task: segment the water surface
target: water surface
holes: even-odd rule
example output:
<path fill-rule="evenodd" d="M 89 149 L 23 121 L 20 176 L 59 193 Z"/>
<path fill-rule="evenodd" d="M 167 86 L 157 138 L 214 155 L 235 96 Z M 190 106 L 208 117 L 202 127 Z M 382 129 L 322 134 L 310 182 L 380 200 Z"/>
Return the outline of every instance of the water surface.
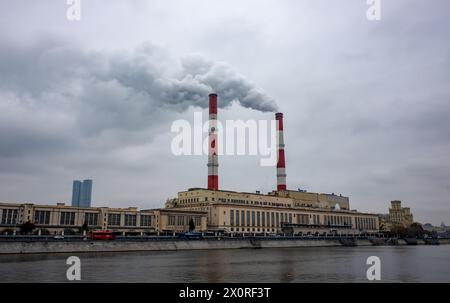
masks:
<path fill-rule="evenodd" d="M 378 256 L 381 260 L 381 279 L 385 282 L 450 282 L 450 245 L 435 246 L 346 247 L 327 247 L 219 250 L 112 253 L 92 253 L 76 254 L 81 260 L 81 274 L 82 282 L 367 282 L 366 275 L 367 268 L 366 261 L 369 256 Z M 40 254 L 36 255 L 0 255 L 0 282 L 65 282 L 67 269 L 66 258 L 74 254 Z"/>

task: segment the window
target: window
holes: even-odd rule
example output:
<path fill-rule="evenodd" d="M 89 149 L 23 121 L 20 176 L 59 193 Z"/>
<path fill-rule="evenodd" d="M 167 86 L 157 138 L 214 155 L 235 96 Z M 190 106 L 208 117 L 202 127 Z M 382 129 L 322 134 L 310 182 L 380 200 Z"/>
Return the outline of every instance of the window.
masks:
<path fill-rule="evenodd" d="M 257 224 L 255 225 L 260 226 L 261 224 L 260 217 L 260 213 L 258 210 L 256 214 Z"/>
<path fill-rule="evenodd" d="M 280 213 L 277 212 L 276 215 L 276 227 L 278 227 L 280 223 Z"/>
<path fill-rule="evenodd" d="M 230 210 L 230 225 L 233 226 L 234 226 L 235 222 L 234 217 L 235 212 L 234 214 L 234 210 Z"/>
<path fill-rule="evenodd" d="M 152 224 L 152 216 L 150 215 L 141 215 L 141 219 L 140 226 L 151 226 Z"/>
<path fill-rule="evenodd" d="M 3 209 L 2 213 L 1 222 L 0 222 L 1 224 L 14 225 L 17 223 L 17 215 L 18 211 L 15 209 Z"/>
<path fill-rule="evenodd" d="M 85 223 L 89 226 L 97 226 L 98 224 L 98 215 L 95 213 L 85 213 Z"/>
<path fill-rule="evenodd" d="M 108 225 L 115 226 L 120 226 L 120 219 L 121 215 L 119 214 L 108 214 Z"/>
<path fill-rule="evenodd" d="M 245 225 L 245 212 L 243 209 L 241 212 L 241 225 Z"/>
<path fill-rule="evenodd" d="M 274 227 L 275 226 L 275 222 L 274 217 L 275 216 L 273 212 L 271 214 L 271 226 Z"/>
<path fill-rule="evenodd" d="M 299 214 L 298 216 L 297 214 L 297 219 L 299 224 L 310 224 L 308 223 L 309 221 L 308 215 L 303 214 Z"/>
<path fill-rule="evenodd" d="M 246 225 L 249 226 L 250 224 L 250 211 L 247 211 Z"/>
<path fill-rule="evenodd" d="M 50 211 L 44 211 L 36 210 L 34 216 L 34 223 L 36 224 L 45 225 L 49 225 L 50 217 Z"/>
<path fill-rule="evenodd" d="M 125 214 L 125 226 L 136 226 L 136 215 L 132 214 Z"/>
<path fill-rule="evenodd" d="M 261 225 L 264 226 L 265 226 L 265 214 L 263 211 L 261 214 Z"/>
<path fill-rule="evenodd" d="M 289 213 L 289 223 L 292 223 L 292 213 Z"/>
<path fill-rule="evenodd" d="M 177 225 L 180 226 L 184 226 L 185 224 L 185 216 L 177 216 Z"/>
<path fill-rule="evenodd" d="M 255 211 L 252 211 L 252 226 L 255 226 Z"/>
<path fill-rule="evenodd" d="M 60 224 L 63 225 L 75 225 L 75 212 L 61 212 L 60 217 Z"/>
<path fill-rule="evenodd" d="M 169 221 L 168 225 L 174 226 L 175 224 L 175 216 L 169 216 L 168 221 Z"/>
<path fill-rule="evenodd" d="M 268 212 L 267 211 L 266 216 L 267 226 L 270 226 L 270 213 Z"/>
<path fill-rule="evenodd" d="M 194 219 L 194 224 L 199 227 L 200 227 L 201 223 L 201 216 L 195 216 Z"/>
<path fill-rule="evenodd" d="M 239 220 L 240 220 L 239 214 L 239 210 L 236 210 L 236 226 L 239 226 L 240 224 Z"/>

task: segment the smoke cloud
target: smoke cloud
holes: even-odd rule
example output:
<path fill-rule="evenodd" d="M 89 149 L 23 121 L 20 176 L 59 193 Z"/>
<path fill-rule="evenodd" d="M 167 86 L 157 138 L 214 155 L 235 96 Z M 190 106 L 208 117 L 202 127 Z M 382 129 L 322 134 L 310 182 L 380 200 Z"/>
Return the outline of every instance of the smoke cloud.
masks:
<path fill-rule="evenodd" d="M 112 85 L 128 90 L 128 94 L 139 95 L 148 99 L 148 105 L 169 108 L 180 112 L 191 106 L 208 107 L 208 93 L 213 92 L 219 93 L 220 107 L 227 107 L 233 102 L 237 102 L 244 107 L 265 112 L 276 111 L 277 107 L 274 101 L 260 88 L 240 74 L 225 62 L 214 62 L 199 54 L 189 55 L 179 59 L 172 57 L 168 51 L 154 45 L 147 43 L 129 52 L 104 53 L 96 51 L 87 52 L 62 42 L 49 39 L 44 39 L 30 46 L 22 47 L 10 45 L 0 48 L 0 88 L 16 91 L 21 94 L 25 92 L 37 96 L 47 92 L 56 91 L 78 97 L 76 102 L 83 102 L 83 92 L 87 92 L 95 86 L 99 90 L 101 85 L 106 90 Z M 79 92 L 75 94 L 68 82 L 82 84 L 76 88 Z M 122 100 L 132 106 L 127 100 Z"/>
<path fill-rule="evenodd" d="M 233 102 L 237 102 L 244 107 L 260 111 L 277 111 L 277 105 L 264 91 L 224 62 L 214 62 L 199 54 L 186 56 L 180 60 L 171 56 L 168 51 L 154 45 L 147 43 L 129 52 L 104 53 L 96 51 L 83 51 L 78 48 L 57 40 L 45 39 L 30 46 L 19 46 L 6 42 L 0 49 L 0 93 L 2 105 L 15 104 L 19 107 L 30 109 L 34 106 L 45 112 L 51 113 L 59 109 L 64 111 L 78 124 L 82 132 L 89 133 L 111 128 L 118 129 L 139 129 L 155 120 L 155 116 L 166 111 L 182 112 L 191 106 L 206 108 L 208 104 L 208 93 L 213 92 L 219 93 L 219 107 L 227 107 Z"/>
<path fill-rule="evenodd" d="M 268 96 L 263 90 L 234 70 L 231 66 L 224 62 L 214 62 L 198 54 L 187 56 L 181 59 L 180 66 L 175 66 L 170 62 L 170 58 L 163 50 L 148 44 L 137 49 L 131 55 L 119 58 L 115 55 L 106 59 L 108 67 L 100 77 L 104 80 L 117 80 L 120 84 L 133 89 L 137 93 L 143 93 L 160 106 L 167 107 L 181 112 L 191 106 L 198 106 L 204 108 L 208 106 L 208 100 L 207 95 L 211 92 L 217 92 L 220 98 L 219 107 L 227 107 L 233 102 L 238 102 L 244 107 L 265 112 L 276 111 L 277 107 L 273 99 Z M 91 74 L 97 74 L 94 70 Z"/>
<path fill-rule="evenodd" d="M 219 107 L 226 107 L 236 101 L 244 107 L 262 111 L 276 111 L 276 103 L 259 88 L 224 62 L 215 62 L 197 54 L 187 56 L 181 59 L 175 58 L 166 49 L 147 43 L 131 51 L 115 52 L 85 51 L 64 41 L 48 38 L 29 45 L 19 45 L 9 42 L 0 47 L 0 138 L 3 143 L 0 148 L 0 154 L 6 155 L 53 150 L 71 149 L 75 146 L 86 146 L 106 149 L 124 144 L 142 142 L 144 138 L 151 139 L 155 133 L 161 132 L 162 121 L 173 113 L 180 113 L 192 106 L 204 108 L 208 107 L 208 94 L 213 91 L 219 94 Z"/>

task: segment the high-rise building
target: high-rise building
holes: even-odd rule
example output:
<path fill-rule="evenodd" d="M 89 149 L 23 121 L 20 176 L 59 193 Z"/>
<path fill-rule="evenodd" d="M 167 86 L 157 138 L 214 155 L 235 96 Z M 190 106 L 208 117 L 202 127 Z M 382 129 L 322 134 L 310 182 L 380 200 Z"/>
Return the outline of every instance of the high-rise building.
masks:
<path fill-rule="evenodd" d="M 409 207 L 402 207 L 401 205 L 401 201 L 397 200 L 393 200 L 395 201 L 391 201 L 391 208 L 389 208 L 389 219 L 391 224 L 396 225 L 401 225 L 405 227 L 409 227 L 414 221 L 413 220 L 413 215 L 411 212 Z"/>
<path fill-rule="evenodd" d="M 92 187 L 93 181 L 89 179 L 87 179 L 82 182 L 78 180 L 74 180 L 73 182 L 72 199 L 72 206 L 77 207 L 90 207 L 91 205 L 92 193 Z"/>
<path fill-rule="evenodd" d="M 83 181 L 81 189 L 80 200 L 79 206 L 82 207 L 89 207 L 91 206 L 92 186 L 93 181 L 88 179 Z"/>
<path fill-rule="evenodd" d="M 81 192 L 82 182 L 78 180 L 74 180 L 73 182 L 72 199 L 72 206 L 77 207 L 79 207 L 80 197 Z"/>

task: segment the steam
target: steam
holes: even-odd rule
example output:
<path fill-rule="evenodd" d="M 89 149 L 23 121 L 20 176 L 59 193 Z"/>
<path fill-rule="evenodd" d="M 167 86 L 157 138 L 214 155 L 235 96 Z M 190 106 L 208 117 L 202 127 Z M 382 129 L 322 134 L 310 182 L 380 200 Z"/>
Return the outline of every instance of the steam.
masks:
<path fill-rule="evenodd" d="M 219 107 L 227 107 L 233 102 L 237 102 L 244 107 L 264 112 L 272 112 L 277 110 L 277 104 L 264 91 L 235 70 L 225 62 L 215 62 L 197 54 L 187 56 L 182 58 L 178 67 L 171 62 L 169 56 L 162 50 L 151 45 L 147 45 L 138 49 L 125 59 L 114 56 L 107 59 L 110 67 L 102 77 L 116 80 L 120 83 L 134 89 L 138 92 L 144 92 L 161 106 L 171 108 L 180 112 L 191 106 L 199 106 L 204 108 L 208 106 L 208 94 L 215 91 L 219 96 Z"/>
<path fill-rule="evenodd" d="M 45 39 L 28 46 L 6 43 L 0 47 L 0 102 L 1 116 L 13 116 L 19 113 L 17 128 L 24 133 L 33 132 L 36 128 L 24 129 L 22 121 L 28 121 L 43 126 L 42 121 L 52 121 L 58 125 L 43 133 L 46 136 L 61 129 L 68 129 L 90 136 L 95 136 L 102 133 L 109 136 L 121 137 L 115 141 L 131 140 L 142 131 L 158 127 L 164 119 L 172 113 L 180 113 L 193 106 L 204 108 L 208 107 L 208 94 L 215 91 L 219 96 L 219 107 L 227 107 L 233 102 L 237 102 L 244 107 L 265 112 L 276 111 L 277 107 L 274 101 L 264 91 L 224 62 L 216 62 L 198 54 L 176 59 L 165 49 L 149 44 L 145 44 L 131 51 L 117 52 L 85 51 L 64 41 Z M 60 136 L 55 136 L 58 141 Z"/>

